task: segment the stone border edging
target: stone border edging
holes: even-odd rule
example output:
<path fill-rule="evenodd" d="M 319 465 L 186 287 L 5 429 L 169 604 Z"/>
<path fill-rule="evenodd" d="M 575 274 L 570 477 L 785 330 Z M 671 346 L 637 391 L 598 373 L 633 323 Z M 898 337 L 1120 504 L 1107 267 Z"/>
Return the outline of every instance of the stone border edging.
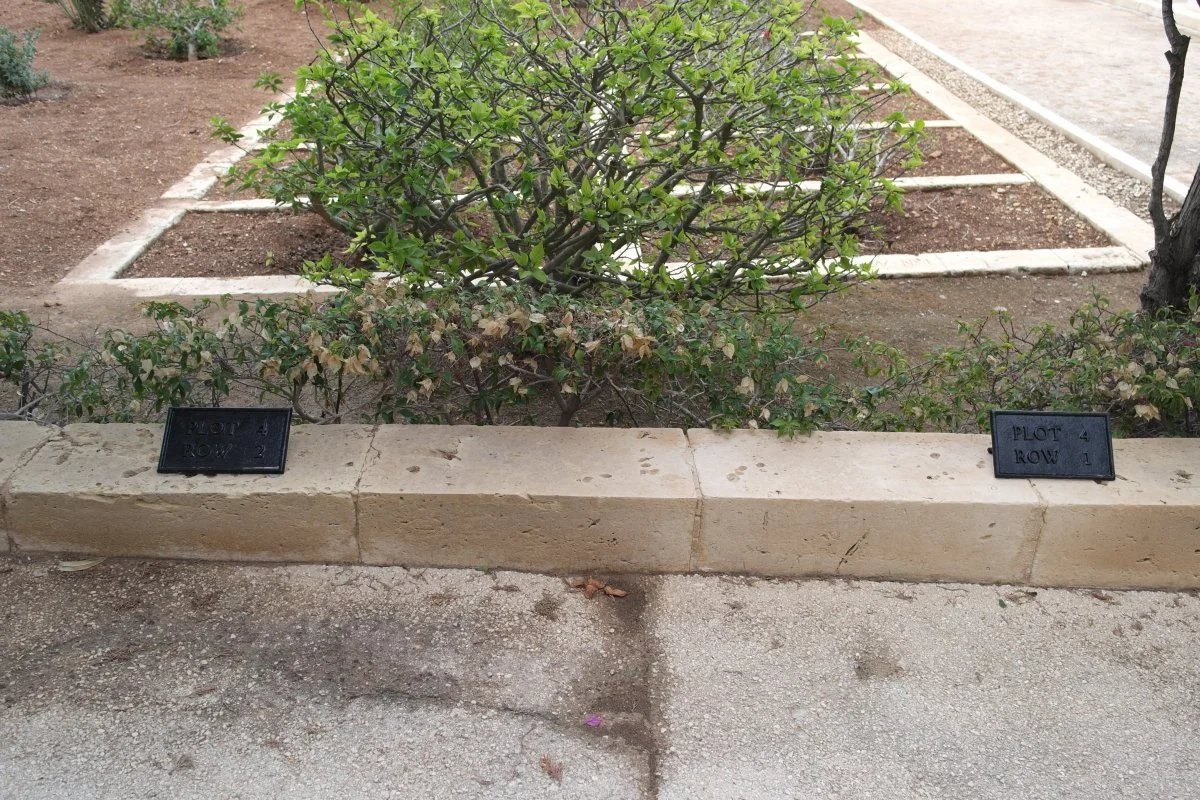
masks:
<path fill-rule="evenodd" d="M 80 424 L 53 430 L 22 422 L 1 422 L 0 427 L 0 513 L 9 551 L 120 556 L 518 569 L 561 573 L 718 571 L 785 577 L 813 576 L 1156 589 L 1200 588 L 1200 449 L 1193 440 L 1116 440 L 1117 480 L 1103 485 L 1088 481 L 996 480 L 987 450 L 991 438 L 978 435 L 826 432 L 787 441 L 768 431 L 524 428 L 452 426 L 303 426 L 293 429 L 287 473 L 276 476 L 161 476 L 155 470 L 162 425 Z"/>

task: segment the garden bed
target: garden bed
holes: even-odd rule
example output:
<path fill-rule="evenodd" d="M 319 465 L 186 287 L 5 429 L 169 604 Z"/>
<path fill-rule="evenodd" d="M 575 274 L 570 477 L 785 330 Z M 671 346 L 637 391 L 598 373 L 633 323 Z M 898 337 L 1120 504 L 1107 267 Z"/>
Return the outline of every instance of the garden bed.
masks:
<path fill-rule="evenodd" d="M 920 166 L 912 169 L 903 169 L 899 159 L 890 166 L 886 173 L 888 177 L 898 177 L 904 175 L 915 177 L 974 175 L 983 174 L 1015 173 L 1019 171 L 969 133 L 961 128 L 932 128 L 926 130 L 920 145 L 924 160 Z"/>
<path fill-rule="evenodd" d="M 875 120 L 881 120 L 890 115 L 897 112 L 903 114 L 906 119 L 941 120 L 946 118 L 945 113 L 915 94 L 905 92 L 891 96 L 881 103 L 868 114 L 864 114 L 862 121 Z"/>
<path fill-rule="evenodd" d="M 882 239 L 864 238 L 864 252 L 915 253 L 974 250 L 978 251 L 1109 246 L 1110 241 L 1034 184 L 911 192 L 905 194 L 905 212 L 872 213 L 870 223 L 879 227 Z M 335 231 L 314 214 L 294 215 L 285 211 L 191 213 L 159 239 L 123 273 L 122 277 L 236 277 L 298 273 L 305 260 L 316 260 L 328 252 L 337 259 L 350 240 L 345 235 Z M 645 243 L 646 258 L 653 254 L 653 243 Z M 481 226 L 490 222 L 485 215 L 480 215 Z"/>
<path fill-rule="evenodd" d="M 303 15 L 289 3 L 272 0 L 246 0 L 247 13 L 232 36 L 232 56 L 192 63 L 149 59 L 130 30 L 110 30 L 91 35 L 73 29 L 58 6 L 38 0 L 7 0 L 0 23 L 13 30 L 40 29 L 35 67 L 47 69 L 57 84 L 40 93 L 34 102 L 0 107 L 0 287 L 19 292 L 49 288 L 99 244 L 116 234 L 215 147 L 209 119 L 215 115 L 243 121 L 257 114 L 268 95 L 252 84 L 260 73 L 271 71 L 286 75 L 312 58 L 315 42 Z"/>
<path fill-rule="evenodd" d="M 90 37 L 70 30 L 57 8 L 31 0 L 17 0 L 4 24 L 44 29 L 38 64 L 66 81 L 46 96 L 52 101 L 0 109 L 0 127 L 13 134 L 0 143 L 0 178 L 17 202 L 0 203 L 0 286 L 45 287 L 91 249 L 129 222 L 216 144 L 208 136 L 208 116 L 219 113 L 239 125 L 258 111 L 266 95 L 251 86 L 255 76 L 268 68 L 286 75 L 313 55 L 312 33 L 290 6 L 250 0 L 237 56 L 192 64 L 148 60 L 125 31 L 112 31 Z M 815 320 L 826 314 L 843 329 L 881 334 L 912 353 L 954 340 L 954 321 L 1004 305 L 1024 324 L 1064 320 L 1069 310 L 1088 299 L 1094 283 L 1121 307 L 1136 306 L 1141 273 L 1089 277 L 1019 278 L 1011 277 L 889 281 L 830 299 L 813 311 Z M 1035 187 L 1000 187 L 910 194 L 908 213 L 885 223 L 885 238 L 893 252 L 1108 245 L 1108 240 Z M 120 277 L 230 277 L 294 274 L 305 260 L 343 249 L 348 240 L 311 215 L 189 212 L 178 226 L 168 231 Z M 1014 168 L 960 128 L 930 128 L 924 141 L 926 163 L 906 175 L 923 177 L 1016 172 Z M 887 107 L 934 121 L 947 116 L 912 94 L 889 99 Z M 250 199 L 256 195 L 218 184 L 205 199 Z M 853 8 L 839 0 L 825 0 L 829 11 L 853 15 Z M 869 31 L 879 26 L 869 19 L 862 26 Z M 143 142 L 155 143 L 149 155 Z"/>
<path fill-rule="evenodd" d="M 305 261 L 319 259 L 329 252 L 336 257 L 349 243 L 348 237 L 334 230 L 313 213 L 296 215 L 286 212 L 223 212 L 219 213 L 190 213 L 176 226 L 163 235 L 150 249 L 123 273 L 123 277 L 240 277 L 258 275 L 297 274 Z"/>
<path fill-rule="evenodd" d="M 907 194 L 904 213 L 876 213 L 870 223 L 881 227 L 882 239 L 867 243 L 866 252 L 915 253 L 954 251 L 1108 246 L 1110 241 L 1037 186 L 1002 186 L 914 192 Z M 210 215 L 188 214 L 178 228 L 169 232 L 127 271 L 122 277 L 230 277 L 295 273 L 306 259 L 320 258 L 322 245 L 337 251 L 346 247 L 346 237 L 326 229 L 320 219 L 278 215 L 289 220 L 272 219 L 272 212 L 250 213 L 222 212 Z M 890 177 L 966 176 L 976 174 L 1013 173 L 1016 169 L 969 133 L 959 128 L 929 128 L 922 143 L 925 162 L 915 169 L 902 170 L 898 156 L 886 174 Z M 217 184 L 205 197 L 214 200 L 244 200 L 256 197 L 253 191 Z M 901 95 L 888 102 L 925 103 L 912 95 Z M 651 258 L 655 243 L 646 242 L 643 251 Z"/>
<path fill-rule="evenodd" d="M 865 252 L 910 253 L 961 251 L 983 251 L 1056 248 L 1105 247 L 1113 243 L 1035 184 L 1013 186 L 979 187 L 905 193 L 903 213 L 874 212 L 869 221 L 880 228 L 881 241 L 864 237 Z"/>

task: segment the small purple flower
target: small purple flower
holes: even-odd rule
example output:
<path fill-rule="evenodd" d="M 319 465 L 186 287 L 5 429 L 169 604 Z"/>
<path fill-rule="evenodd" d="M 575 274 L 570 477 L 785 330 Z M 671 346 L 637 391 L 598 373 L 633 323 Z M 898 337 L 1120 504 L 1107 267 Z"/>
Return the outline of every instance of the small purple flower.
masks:
<path fill-rule="evenodd" d="M 586 721 L 586 725 L 590 727 L 598 727 L 602 725 L 602 718 L 598 715 L 593 714 L 588 717 Z"/>

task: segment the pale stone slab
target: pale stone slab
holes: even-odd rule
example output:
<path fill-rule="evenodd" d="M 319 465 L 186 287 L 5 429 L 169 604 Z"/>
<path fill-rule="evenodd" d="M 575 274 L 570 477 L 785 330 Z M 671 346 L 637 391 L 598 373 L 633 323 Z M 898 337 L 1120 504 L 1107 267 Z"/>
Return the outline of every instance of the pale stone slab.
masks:
<path fill-rule="evenodd" d="M 197 212 L 254 212 L 291 211 L 290 206 L 278 203 L 274 200 L 269 198 L 250 198 L 252 199 L 229 200 L 218 201 L 214 200 L 198 200 L 190 205 L 190 210 Z M 296 199 L 302 204 L 306 202 L 306 198 L 302 196 Z"/>
<path fill-rule="evenodd" d="M 1069 263 L 1063 255 L 1063 251 L 1059 249 L 1032 249 L 1030 250 L 1016 250 L 994 251 L 986 254 L 989 267 L 993 269 L 1015 272 L 1043 272 L 1059 274 L 1066 273 L 1069 268 Z"/>
<path fill-rule="evenodd" d="M 858 263 L 870 263 L 875 273 L 881 278 L 931 277 L 941 275 L 943 270 L 943 265 L 941 261 L 928 255 L 910 254 L 883 254 L 872 257 L 861 258 Z"/>
<path fill-rule="evenodd" d="M 944 176 L 905 176 L 892 179 L 898 189 L 913 191 L 965 187 L 1018 185 L 1032 183 L 1032 178 L 1020 173 L 987 174 Z M 768 182 L 732 182 L 719 186 L 725 192 L 743 192 L 751 194 L 767 194 L 788 189 L 795 189 L 803 193 L 817 193 L 823 184 L 815 179 L 793 183 L 788 181 Z M 686 183 L 675 187 L 670 194 L 676 197 L 685 197 L 697 194 L 704 188 L 702 183 Z"/>
<path fill-rule="evenodd" d="M 1137 269 L 1142 263 L 1136 254 L 1124 247 L 1105 247 L 988 251 L 954 251 L 918 254 L 884 254 L 856 259 L 860 263 L 870 263 L 881 278 L 918 277 L 1032 273 L 1063 274 L 1088 270 L 1105 271 Z"/>
<path fill-rule="evenodd" d="M 551 572 L 686 571 L 698 500 L 683 431 L 445 426 L 381 426 L 359 489 L 359 526 L 363 563 L 477 567 L 501 567 Z"/>
<path fill-rule="evenodd" d="M 1031 183 L 1032 179 L 1022 173 L 992 173 L 990 174 L 977 174 L 942 176 L 905 176 L 894 179 L 893 183 L 899 188 L 913 191 L 965 187 L 1021 185 Z"/>
<path fill-rule="evenodd" d="M 940 265 L 941 274 L 952 276 L 977 275 L 993 272 L 986 253 L 981 251 L 947 251 L 926 254 L 927 258 Z"/>
<path fill-rule="evenodd" d="M 98 247 L 65 276 L 59 284 L 72 284 L 106 282 L 115 278 L 167 230 L 179 222 L 186 212 L 186 207 L 175 200 L 146 210 L 138 221 Z"/>
<path fill-rule="evenodd" d="M 1117 480 L 1104 483 L 1089 481 L 1035 480 L 1031 483 L 1047 504 L 1044 527 L 1032 574 L 1032 582 L 1039 585 L 1168 588 L 1200 588 L 1200 446 L 1194 440 L 1142 439 L 1113 441 Z"/>
<path fill-rule="evenodd" d="M 260 297 L 312 293 L 320 295 L 334 294 L 342 290 L 331 285 L 314 283 L 298 276 L 284 275 L 252 276 L 233 278 L 134 278 L 114 280 L 106 285 L 131 291 L 136 297 L 147 298 L 211 297 L 224 295 Z"/>
<path fill-rule="evenodd" d="M 30 551 L 73 552 L 102 555 L 286 561 L 350 562 L 358 560 L 353 493 L 364 463 L 374 428 L 366 426 L 295 427 L 291 434 L 286 472 L 281 475 L 204 475 L 158 474 L 156 469 L 162 433 L 161 425 L 84 424 L 68 426 L 11 479 L 8 497 L 8 514 L 15 549 Z"/>
<path fill-rule="evenodd" d="M 161 197 L 164 200 L 185 200 L 202 198 L 207 192 L 229 168 L 229 164 L 219 165 L 202 162 L 195 166 L 189 174 L 166 190 Z"/>
<path fill-rule="evenodd" d="M 1065 248 L 1041 251 L 1058 257 L 1066 266 L 1065 270 L 1055 265 L 1040 266 L 1031 264 L 1020 271 L 1030 273 L 1057 274 L 1073 274 L 1083 272 L 1096 272 L 1133 271 L 1141 268 L 1144 264 L 1132 251 L 1124 247 L 1111 247 L 1107 248 Z"/>
<path fill-rule="evenodd" d="M 996 481 L 988 449 L 990 438 L 979 435 L 872 433 L 819 433 L 790 440 L 765 431 L 719 432 L 692 429 L 689 433 L 703 498 L 701 529 L 695 561 L 696 569 L 784 576 L 847 576 L 918 580 L 961 580 L 981 582 L 1022 582 L 1028 577 L 1043 508 L 1034 490 L 1024 481 Z"/>
<path fill-rule="evenodd" d="M 1133 271 L 1149 264 L 1148 256 L 1140 255 L 1125 247 L 1113 247 L 1109 248 L 1090 248 L 1064 249 L 1059 251 L 1068 263 L 1070 272 L 1093 271 L 1097 272 L 1112 271 Z"/>
<path fill-rule="evenodd" d="M 0 545 L 6 553 L 10 548 L 7 519 L 7 484 L 19 467 L 27 461 L 36 449 L 42 445 L 57 432 L 57 428 L 42 426 L 32 422 L 16 421 L 0 422 Z"/>
<path fill-rule="evenodd" d="M 0 421 L 0 487 L 5 486 L 19 466 L 30 453 L 54 435 L 59 429 L 55 427 L 49 427 L 26 421 Z"/>

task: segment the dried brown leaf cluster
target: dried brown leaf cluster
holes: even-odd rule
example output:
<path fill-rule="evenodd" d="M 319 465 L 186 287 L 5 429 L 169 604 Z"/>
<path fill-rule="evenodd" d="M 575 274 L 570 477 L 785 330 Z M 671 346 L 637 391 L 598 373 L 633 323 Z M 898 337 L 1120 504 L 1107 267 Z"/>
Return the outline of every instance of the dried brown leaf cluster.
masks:
<path fill-rule="evenodd" d="M 627 591 L 608 584 L 600 579 L 594 578 L 589 578 L 585 579 L 577 579 L 570 582 L 571 590 L 582 591 L 585 597 L 589 599 L 599 593 L 616 598 L 622 598 L 627 596 Z"/>

